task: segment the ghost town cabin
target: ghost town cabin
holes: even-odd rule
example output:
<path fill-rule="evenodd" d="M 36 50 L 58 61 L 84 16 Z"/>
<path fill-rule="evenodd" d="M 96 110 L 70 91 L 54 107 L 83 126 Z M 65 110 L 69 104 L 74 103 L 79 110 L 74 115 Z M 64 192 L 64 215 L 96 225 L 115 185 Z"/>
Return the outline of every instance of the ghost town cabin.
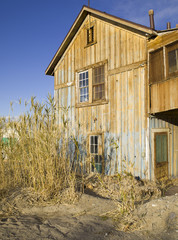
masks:
<path fill-rule="evenodd" d="M 45 73 L 54 77 L 54 96 L 56 104 L 57 118 L 59 126 L 63 125 L 64 117 L 68 124 L 68 136 L 73 135 L 85 146 L 85 151 L 81 152 L 84 171 L 96 171 L 108 174 L 114 174 L 123 170 L 123 164 L 128 163 L 132 167 L 131 172 L 136 176 L 149 179 L 158 179 L 162 177 L 178 176 L 178 28 L 169 28 L 163 31 L 155 31 L 154 26 L 153 12 L 150 10 L 150 27 L 143 26 L 88 7 L 84 6 L 79 14 L 61 45 L 47 68 Z"/>

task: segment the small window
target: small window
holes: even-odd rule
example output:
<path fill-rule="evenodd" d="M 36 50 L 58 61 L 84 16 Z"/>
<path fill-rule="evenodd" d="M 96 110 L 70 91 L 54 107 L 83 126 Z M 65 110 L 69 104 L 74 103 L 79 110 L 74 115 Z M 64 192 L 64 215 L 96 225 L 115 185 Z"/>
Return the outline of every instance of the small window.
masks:
<path fill-rule="evenodd" d="M 163 50 L 162 48 L 160 49 L 150 53 L 149 62 L 149 79 L 150 83 L 154 83 L 159 82 L 164 80 L 164 71 L 163 54 Z"/>
<path fill-rule="evenodd" d="M 89 91 L 88 76 L 88 71 L 83 71 L 85 72 L 80 72 L 79 75 L 79 98 L 80 102 L 88 102 L 89 98 Z"/>
<path fill-rule="evenodd" d="M 95 171 L 99 173 L 102 173 L 102 155 L 100 154 L 101 152 L 101 141 L 100 137 L 102 136 L 95 135 L 94 136 L 90 136 L 90 148 L 91 164 L 91 168 L 92 172 L 96 172 Z"/>
<path fill-rule="evenodd" d="M 167 47 L 168 55 L 168 74 L 172 74 L 173 73 L 178 72 L 178 42 L 176 43 L 175 43 Z"/>
<path fill-rule="evenodd" d="M 104 65 L 97 67 L 93 69 L 93 100 L 97 100 L 104 99 L 105 97 L 105 73 L 104 75 L 105 70 Z"/>
<path fill-rule="evenodd" d="M 87 45 L 88 45 L 94 42 L 94 26 L 93 26 L 88 29 L 87 30 Z"/>

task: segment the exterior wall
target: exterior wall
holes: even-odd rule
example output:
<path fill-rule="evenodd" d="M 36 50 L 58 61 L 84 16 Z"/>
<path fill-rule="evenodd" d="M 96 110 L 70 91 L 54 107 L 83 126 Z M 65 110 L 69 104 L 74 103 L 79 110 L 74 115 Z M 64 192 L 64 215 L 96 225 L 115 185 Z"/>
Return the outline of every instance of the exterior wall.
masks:
<path fill-rule="evenodd" d="M 90 21 L 96 21 L 97 43 L 89 47 L 86 47 L 86 24 L 88 24 L 88 17 L 84 22 L 64 54 L 62 58 L 57 65 L 55 69 L 55 100 L 57 104 L 58 114 L 58 122 L 60 126 L 66 120 L 71 131 L 67 134 L 77 136 L 78 140 L 84 142 L 88 150 L 88 139 L 90 134 L 101 134 L 103 142 L 103 155 L 105 163 L 105 174 L 113 174 L 123 167 L 123 162 L 134 163 L 134 167 L 130 169 L 136 176 L 144 177 L 146 154 L 146 143 L 145 139 L 147 126 L 146 117 L 146 38 L 142 37 L 135 33 L 112 25 L 98 19 L 91 18 Z M 105 100 L 99 104 L 90 104 L 82 107 L 77 105 L 77 93 L 76 89 L 77 83 L 77 73 L 81 70 L 90 68 L 103 61 L 107 63 L 107 96 Z M 88 153 L 85 153 L 86 158 L 89 158 Z"/>
<path fill-rule="evenodd" d="M 156 132 L 163 131 L 168 132 L 168 173 L 169 177 L 174 177 L 178 175 L 178 126 L 173 125 L 169 123 L 158 119 L 153 117 L 150 117 L 149 120 L 149 152 L 150 150 L 149 159 L 149 163 L 148 170 L 149 168 L 148 174 L 149 174 L 148 178 L 153 179 L 155 179 L 154 172 L 154 145 L 153 136 L 154 132 Z"/>

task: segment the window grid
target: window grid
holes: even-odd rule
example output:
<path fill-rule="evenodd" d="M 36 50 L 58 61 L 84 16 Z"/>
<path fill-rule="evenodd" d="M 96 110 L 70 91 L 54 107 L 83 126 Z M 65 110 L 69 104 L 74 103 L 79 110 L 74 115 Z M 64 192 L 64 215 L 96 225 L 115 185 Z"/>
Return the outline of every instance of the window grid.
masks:
<path fill-rule="evenodd" d="M 87 102 L 89 99 L 89 92 L 88 77 L 88 71 L 83 72 L 79 73 L 79 90 L 80 102 Z"/>
<path fill-rule="evenodd" d="M 98 136 L 90 136 L 90 151 L 92 163 L 92 165 L 91 169 L 93 173 L 95 170 L 95 168 L 97 172 L 102 173 L 102 156 L 100 155 L 98 155 L 99 141 Z"/>
<path fill-rule="evenodd" d="M 104 81 L 105 83 L 104 65 L 102 65 L 102 66 L 94 68 L 93 71 L 93 100 L 97 100 L 102 99 L 105 97 L 105 86 Z"/>

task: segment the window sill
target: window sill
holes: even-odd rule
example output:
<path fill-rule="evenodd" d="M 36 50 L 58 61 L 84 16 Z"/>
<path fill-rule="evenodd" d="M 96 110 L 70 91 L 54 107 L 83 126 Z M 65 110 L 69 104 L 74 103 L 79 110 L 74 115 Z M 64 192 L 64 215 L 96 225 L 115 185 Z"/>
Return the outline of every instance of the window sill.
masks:
<path fill-rule="evenodd" d="M 97 43 L 97 41 L 94 41 L 94 42 L 87 44 L 84 48 L 90 47 L 91 46 Z"/>
<path fill-rule="evenodd" d="M 99 101 L 93 102 L 91 103 L 87 102 L 83 103 L 79 103 L 75 105 L 76 108 L 80 108 L 94 106 L 108 104 L 109 101 L 105 100 L 101 100 Z"/>
<path fill-rule="evenodd" d="M 170 76 L 170 74 L 167 78 L 160 81 L 155 82 L 153 83 L 149 83 L 149 86 L 157 84 L 161 84 L 161 83 L 175 79 L 177 79 L 178 75 L 178 74 L 176 75 L 174 75 Z"/>

